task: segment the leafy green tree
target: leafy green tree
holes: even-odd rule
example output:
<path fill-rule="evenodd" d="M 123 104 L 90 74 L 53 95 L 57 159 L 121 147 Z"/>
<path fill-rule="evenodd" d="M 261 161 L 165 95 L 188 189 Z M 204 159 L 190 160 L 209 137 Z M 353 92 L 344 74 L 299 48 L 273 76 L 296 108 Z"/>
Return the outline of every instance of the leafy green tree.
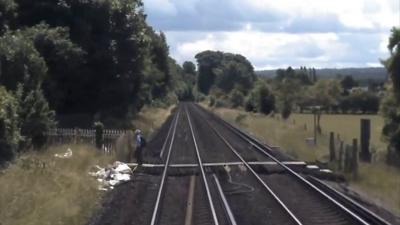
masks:
<path fill-rule="evenodd" d="M 358 84 L 353 78 L 351 75 L 348 75 L 344 77 L 341 81 L 341 85 L 344 90 L 348 90 L 353 88 L 354 87 L 358 86 Z"/>
<path fill-rule="evenodd" d="M 300 96 L 299 93 L 301 89 L 300 81 L 296 79 L 288 79 L 286 78 L 280 82 L 276 83 L 275 90 L 277 94 L 277 105 L 283 119 L 288 119 L 295 107 Z"/>
<path fill-rule="evenodd" d="M 87 53 L 83 61 L 84 64 L 79 73 L 85 75 L 80 81 L 81 86 L 79 95 L 81 98 L 72 100 L 81 103 L 73 112 L 84 112 L 92 114 L 98 113 L 119 117 L 124 116 L 127 112 L 136 110 L 140 104 L 138 96 L 142 84 L 145 53 L 151 44 L 152 39 L 146 31 L 147 27 L 143 10 L 143 3 L 139 0 L 95 0 L 91 1 L 71 0 L 58 1 L 42 0 L 33 1 L 27 0 L 17 0 L 19 7 L 19 14 L 18 21 L 21 26 L 33 26 L 43 21 L 53 27 L 59 26 L 68 27 L 71 40 Z"/>
<path fill-rule="evenodd" d="M 17 152 L 19 143 L 21 139 L 20 132 L 18 125 L 19 121 L 18 120 L 18 113 L 17 115 L 18 108 L 18 104 L 16 100 L 13 95 L 6 91 L 6 89 L 2 86 L 0 86 L 0 164 L 10 160 L 14 157 Z"/>
<path fill-rule="evenodd" d="M 250 111 L 259 112 L 267 115 L 271 113 L 271 112 L 275 110 L 275 96 L 267 85 L 264 81 L 259 80 L 249 94 L 247 98 L 245 103 L 245 107 L 246 111 Z"/>
<path fill-rule="evenodd" d="M 84 91 L 87 80 L 84 73 L 82 76 L 80 69 L 82 69 L 84 61 L 85 53 L 82 49 L 72 42 L 69 37 L 69 30 L 61 27 L 51 28 L 46 24 L 42 23 L 23 30 L 22 34 L 31 40 L 38 51 L 45 61 L 48 68 L 48 73 L 42 85 L 45 95 L 48 100 L 51 107 L 60 113 L 64 113 L 73 112 L 83 107 L 80 101 L 76 100 L 83 97 L 82 89 Z"/>
<path fill-rule="evenodd" d="M 1 66 L 0 71 L 0 83 L 5 86 L 9 90 L 16 90 L 18 83 L 24 83 L 24 87 L 29 90 L 36 89 L 40 87 L 47 74 L 47 68 L 46 63 L 34 46 L 31 40 L 20 31 L 14 32 L 6 32 L 0 39 L 0 62 Z"/>
<path fill-rule="evenodd" d="M 393 152 L 397 152 L 398 156 L 400 152 L 400 112 L 399 108 L 400 104 L 400 51 L 399 47 L 400 39 L 400 30 L 397 28 L 393 28 L 391 31 L 391 35 L 389 39 L 388 49 L 389 49 L 391 56 L 384 63 L 390 75 L 390 79 L 388 83 L 387 90 L 388 94 L 383 101 L 381 107 L 381 111 L 385 119 L 385 123 L 383 129 L 383 134 L 385 138 L 389 143 L 389 153 Z M 397 162 L 398 166 L 400 164 Z"/>
<path fill-rule="evenodd" d="M 315 84 L 315 85 L 310 88 L 310 95 L 312 99 L 313 105 L 320 106 L 327 110 L 329 110 L 333 108 L 331 107 L 337 106 L 339 102 L 340 94 L 342 93 L 342 89 L 339 81 L 334 79 L 327 79 L 323 80 L 318 80 Z"/>
<path fill-rule="evenodd" d="M 255 89 L 257 93 L 258 101 L 258 111 L 264 114 L 269 114 L 273 111 L 275 110 L 275 97 L 271 91 L 268 87 L 264 82 L 260 82 L 256 85 Z"/>
<path fill-rule="evenodd" d="M 201 92 L 208 94 L 212 88 L 217 88 L 223 91 L 227 95 L 235 88 L 242 92 L 245 96 L 251 88 L 252 88 L 256 79 L 253 66 L 251 64 L 246 58 L 240 55 L 228 53 L 210 51 L 206 51 L 196 55 L 199 70 L 197 82 L 197 86 Z"/>
<path fill-rule="evenodd" d="M 245 98 L 241 91 L 235 89 L 230 93 L 229 100 L 231 103 L 233 108 L 236 108 L 244 105 Z"/>
<path fill-rule="evenodd" d="M 23 85 L 19 85 L 16 93 L 16 97 L 18 101 L 18 106 L 19 126 L 21 130 L 21 135 L 23 135 L 25 139 L 24 141 L 26 146 L 32 146 L 37 149 L 44 145 L 46 141 L 46 132 L 55 127 L 55 112 L 50 109 L 46 99 L 40 89 L 36 89 L 25 91 Z"/>
<path fill-rule="evenodd" d="M 215 70 L 221 63 L 223 59 L 223 53 L 221 52 L 206 51 L 199 53 L 195 56 L 198 64 L 198 69 L 197 86 L 199 91 L 207 95 L 209 92 L 211 88 L 214 83 L 216 77 Z"/>
<path fill-rule="evenodd" d="M 9 28 L 13 28 L 15 26 L 17 13 L 17 5 L 14 0 L 0 0 L 0 34 L 4 34 Z"/>
<path fill-rule="evenodd" d="M 182 66 L 183 67 L 183 71 L 187 74 L 196 75 L 196 67 L 194 63 L 190 61 L 185 61 Z"/>

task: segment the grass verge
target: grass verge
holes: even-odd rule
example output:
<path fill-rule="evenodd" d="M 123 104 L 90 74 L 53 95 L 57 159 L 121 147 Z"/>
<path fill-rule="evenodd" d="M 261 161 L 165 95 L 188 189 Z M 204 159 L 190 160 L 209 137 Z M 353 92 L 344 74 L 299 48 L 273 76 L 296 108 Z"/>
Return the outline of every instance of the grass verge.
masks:
<path fill-rule="evenodd" d="M 0 174 L 0 220 L 2 225 L 56 225 L 76 225 L 83 224 L 89 217 L 97 205 L 102 194 L 97 188 L 97 181 L 88 175 L 88 172 L 93 165 L 100 165 L 104 166 L 113 161 L 113 157 L 106 156 L 90 146 L 78 145 L 69 146 L 63 145 L 64 146 L 52 147 L 43 152 L 28 153 L 22 156 Z M 66 159 L 59 159 L 54 157 L 55 153 L 64 153 L 68 147 L 74 152 L 72 158 Z"/>
<path fill-rule="evenodd" d="M 13 162 L 8 168 L 0 171 L 0 225 L 81 225 L 86 224 L 91 215 L 99 206 L 104 192 L 98 190 L 98 185 L 96 180 L 88 175 L 89 170 L 95 165 L 105 166 L 115 161 L 115 155 L 109 156 L 99 152 L 93 146 L 83 145 L 65 145 L 49 147 L 46 151 L 26 153 Z M 133 122 L 134 127 L 142 129 L 145 134 L 151 135 L 155 130 L 159 128 L 169 115 L 173 107 L 167 108 L 159 108 L 145 107 L 135 118 Z M 73 156 L 69 159 L 57 159 L 53 154 L 63 154 L 69 147 L 73 152 Z"/>
<path fill-rule="evenodd" d="M 259 114 L 245 112 L 241 110 L 218 108 L 212 110 L 223 118 L 246 130 L 261 140 L 271 145 L 279 146 L 288 154 L 300 160 L 311 162 L 318 160 L 327 162 L 329 154 L 329 132 L 332 131 L 340 134 L 342 140 L 348 143 L 354 138 L 359 138 L 359 122 L 361 118 L 371 118 L 371 147 L 376 150 L 375 160 L 372 164 L 360 163 L 359 172 L 359 179 L 353 180 L 349 177 L 350 188 L 361 191 L 373 201 L 389 209 L 397 214 L 400 214 L 400 169 L 389 166 L 384 163 L 385 145 L 380 138 L 380 132 L 383 120 L 379 116 L 349 115 L 323 115 L 321 121 L 323 132 L 318 138 L 318 145 L 312 147 L 306 143 L 305 139 L 313 136 L 312 125 L 312 115 L 306 115 L 296 114 L 286 121 L 279 119 L 279 117 L 272 117 Z"/>

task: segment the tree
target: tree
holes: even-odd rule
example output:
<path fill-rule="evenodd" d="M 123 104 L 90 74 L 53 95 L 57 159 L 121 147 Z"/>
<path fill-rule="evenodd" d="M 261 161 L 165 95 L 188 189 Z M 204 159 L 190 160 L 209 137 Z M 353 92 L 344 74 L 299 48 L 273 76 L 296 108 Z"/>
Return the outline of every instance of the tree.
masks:
<path fill-rule="evenodd" d="M 322 107 L 326 110 L 330 110 L 334 107 L 338 105 L 340 96 L 340 93 L 342 93 L 342 89 L 340 84 L 338 80 L 332 79 L 327 79 L 323 80 L 319 80 L 309 89 L 310 95 L 312 99 L 313 105 Z"/>
<path fill-rule="evenodd" d="M 123 117 L 129 112 L 136 111 L 140 104 L 138 96 L 142 83 L 145 52 L 154 45 L 163 42 L 161 33 L 160 39 L 155 41 L 149 34 L 145 19 L 142 0 L 96 0 L 90 1 L 70 0 L 60 1 L 38 0 L 33 2 L 29 0 L 16 0 L 19 6 L 18 22 L 20 26 L 33 26 L 43 21 L 53 27 L 61 26 L 69 28 L 70 40 L 87 53 L 78 74 L 84 74 L 80 81 L 81 86 L 79 94 L 80 98 L 73 101 L 81 103 L 71 113 L 88 113 L 93 115 L 97 113 L 106 116 Z M 155 59 L 158 67 L 167 68 L 167 61 Z M 151 49 L 155 51 L 161 50 L 158 46 Z"/>
<path fill-rule="evenodd" d="M 11 26 L 11 28 L 15 26 L 16 19 L 17 13 L 17 5 L 14 0 L 0 0 L 0 34 L 4 34 Z"/>
<path fill-rule="evenodd" d="M 19 122 L 19 126 L 21 130 L 21 135 L 23 135 L 25 139 L 25 146 L 32 146 L 37 149 L 41 147 L 45 144 L 46 140 L 46 133 L 56 125 L 55 120 L 55 112 L 49 108 L 49 106 L 41 90 L 40 89 L 36 89 L 25 91 L 23 85 L 19 85 L 16 93 L 16 97 L 19 105 L 18 110 Z"/>
<path fill-rule="evenodd" d="M 275 110 L 275 97 L 268 86 L 263 82 L 262 81 L 258 83 L 255 88 L 257 93 L 258 101 L 258 111 L 262 113 L 267 115 L 271 113 L 271 112 Z"/>
<path fill-rule="evenodd" d="M 19 143 L 21 139 L 20 132 L 18 125 L 18 113 L 17 115 L 18 106 L 17 102 L 13 96 L 13 95 L 6 91 L 6 89 L 2 86 L 0 86 L 0 166 L 4 162 L 13 159 L 17 151 Z"/>
<path fill-rule="evenodd" d="M 383 134 L 386 139 L 389 143 L 389 152 L 391 152 L 394 148 L 398 155 L 400 152 L 400 112 L 399 108 L 400 104 L 400 52 L 399 48 L 400 38 L 400 30 L 397 28 L 393 28 L 391 31 L 391 35 L 389 39 L 389 43 L 388 48 L 391 55 L 389 59 L 384 62 L 385 65 L 389 73 L 390 78 L 387 90 L 389 94 L 385 98 L 382 103 L 381 108 L 382 113 L 385 118 L 385 123 L 383 129 Z"/>
<path fill-rule="evenodd" d="M 18 83 L 24 83 L 24 87 L 28 90 L 38 89 L 41 85 L 46 76 L 48 69 L 46 63 L 34 46 L 31 40 L 20 31 L 13 32 L 9 31 L 4 34 L 0 39 L 0 83 L 5 86 L 9 90 L 16 90 Z"/>
<path fill-rule="evenodd" d="M 46 97 L 48 100 L 51 107 L 61 114 L 64 113 L 73 112 L 83 107 L 80 101 L 76 101 L 84 96 L 82 92 L 85 88 L 84 84 L 86 84 L 85 74 L 82 75 L 80 69 L 82 69 L 85 59 L 85 52 L 70 40 L 69 35 L 69 29 L 59 27 L 51 28 L 46 24 L 41 23 L 32 27 L 22 30 L 22 34 L 26 37 L 30 39 L 37 50 L 44 59 L 48 68 L 48 72 L 42 86 Z"/>
<path fill-rule="evenodd" d="M 207 95 L 209 92 L 214 82 L 216 76 L 215 72 L 215 68 L 221 64 L 223 58 L 223 54 L 222 52 L 204 51 L 205 52 L 198 53 L 195 57 L 197 61 L 198 65 L 198 69 L 197 86 L 199 91 Z"/>
<path fill-rule="evenodd" d="M 237 108 L 238 107 L 243 106 L 244 102 L 244 95 L 239 90 L 235 89 L 230 93 L 229 101 L 231 102 L 233 108 Z"/>
<path fill-rule="evenodd" d="M 235 88 L 242 92 L 245 96 L 253 86 L 256 79 L 253 66 L 251 64 L 246 58 L 241 55 L 235 54 L 210 51 L 205 51 L 196 55 L 199 70 L 198 73 L 197 84 L 199 91 L 208 94 L 212 88 L 217 88 L 222 90 L 227 95 Z"/>
<path fill-rule="evenodd" d="M 196 67 L 194 63 L 190 61 L 185 61 L 182 66 L 183 67 L 183 71 L 187 74 L 196 75 Z"/>
<path fill-rule="evenodd" d="M 299 80 L 295 79 L 285 79 L 278 83 L 277 83 L 275 91 L 277 94 L 278 104 L 278 108 L 280 111 L 282 118 L 285 119 L 289 118 L 297 103 L 300 96 L 299 93 L 301 87 L 300 82 Z"/>
<path fill-rule="evenodd" d="M 346 76 L 342 79 L 340 83 L 341 83 L 342 88 L 345 90 L 349 90 L 353 88 L 354 87 L 358 86 L 358 84 L 353 78 L 351 75 L 348 75 Z"/>

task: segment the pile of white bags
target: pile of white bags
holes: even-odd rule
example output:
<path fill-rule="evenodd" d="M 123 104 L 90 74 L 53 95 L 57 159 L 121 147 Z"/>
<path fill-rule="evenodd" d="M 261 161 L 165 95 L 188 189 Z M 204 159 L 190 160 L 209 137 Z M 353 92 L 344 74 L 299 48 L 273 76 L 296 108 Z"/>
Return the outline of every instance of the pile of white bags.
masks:
<path fill-rule="evenodd" d="M 131 180 L 133 172 L 131 168 L 126 164 L 118 161 L 116 161 L 116 162 L 109 166 L 105 168 L 96 165 L 93 169 L 98 171 L 94 172 L 89 172 L 89 175 L 96 177 L 100 185 L 99 186 L 99 190 L 108 190 L 112 189 L 117 185 Z"/>

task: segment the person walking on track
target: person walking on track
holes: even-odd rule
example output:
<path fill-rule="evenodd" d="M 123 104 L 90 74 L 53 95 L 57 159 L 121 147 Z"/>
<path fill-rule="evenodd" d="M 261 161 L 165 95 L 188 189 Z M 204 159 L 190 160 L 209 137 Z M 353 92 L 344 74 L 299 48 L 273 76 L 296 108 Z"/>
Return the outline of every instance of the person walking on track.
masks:
<path fill-rule="evenodd" d="M 143 136 L 141 130 L 137 129 L 135 132 L 136 147 L 135 156 L 137 160 L 138 165 L 142 165 L 143 161 L 143 148 L 145 147 L 146 143 L 146 141 Z"/>

